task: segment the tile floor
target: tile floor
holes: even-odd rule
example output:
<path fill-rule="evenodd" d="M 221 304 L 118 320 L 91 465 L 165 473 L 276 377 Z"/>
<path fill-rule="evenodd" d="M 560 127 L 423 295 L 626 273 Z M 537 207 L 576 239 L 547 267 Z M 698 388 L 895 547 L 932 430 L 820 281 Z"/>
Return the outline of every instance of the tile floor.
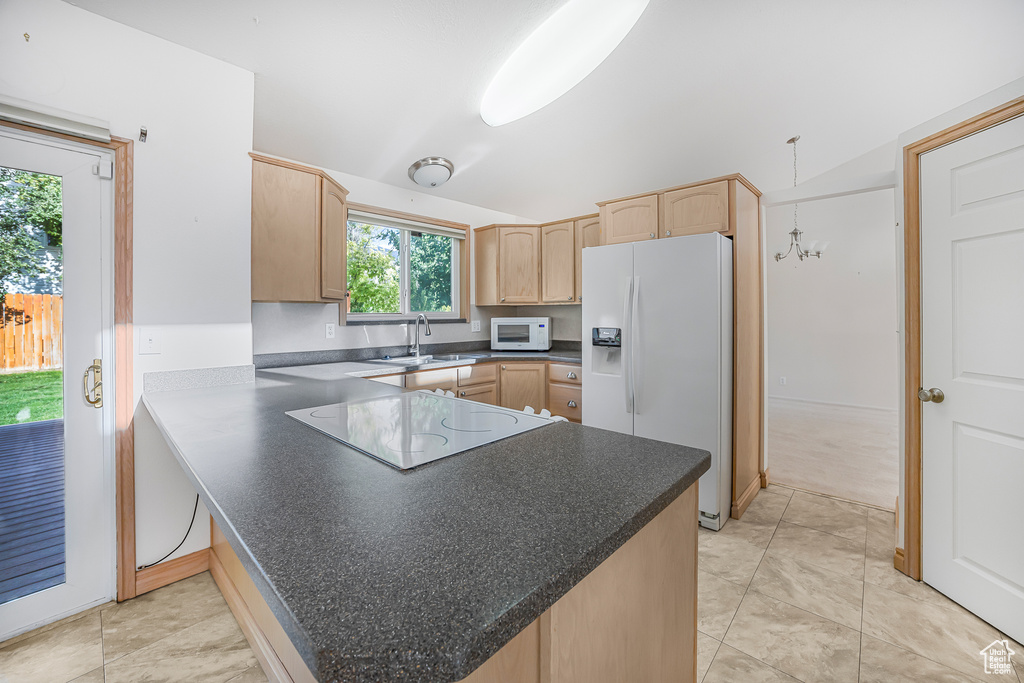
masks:
<path fill-rule="evenodd" d="M 766 457 L 772 480 L 781 484 L 886 508 L 892 508 L 898 492 L 899 472 L 899 427 L 897 410 L 890 411 L 824 404 L 771 397 L 766 400 Z"/>
<path fill-rule="evenodd" d="M 811 681 L 879 683 L 906 681 L 999 681 L 1024 683 L 1024 647 L 1011 643 L 1018 675 L 986 676 L 978 652 L 1003 635 L 927 586 L 911 580 L 892 568 L 893 513 L 773 485 L 759 493 L 742 520 L 730 520 L 721 532 L 699 531 L 698 680 L 707 683 L 741 683 Z M 0 644 L 0 683 L 111 683 L 146 681 L 188 681 L 244 683 L 267 680 L 208 572 L 118 605 L 110 603 Z"/>
<path fill-rule="evenodd" d="M 894 514 L 877 509 L 774 485 L 760 492 L 741 520 L 730 520 L 720 533 L 700 529 L 698 561 L 698 680 L 705 683 L 821 681 L 874 683 L 908 681 L 1000 681 L 1024 683 L 1024 649 L 1011 643 L 1017 675 L 986 676 L 979 651 L 1004 635 L 926 585 L 910 579 L 893 568 Z"/>
<path fill-rule="evenodd" d="M 146 681 L 179 681 L 221 683 L 252 683 L 267 680 L 249 646 L 209 573 L 204 573 L 120 604 L 110 603 L 12 639 L 0 644 L 0 683 L 136 683 Z"/>

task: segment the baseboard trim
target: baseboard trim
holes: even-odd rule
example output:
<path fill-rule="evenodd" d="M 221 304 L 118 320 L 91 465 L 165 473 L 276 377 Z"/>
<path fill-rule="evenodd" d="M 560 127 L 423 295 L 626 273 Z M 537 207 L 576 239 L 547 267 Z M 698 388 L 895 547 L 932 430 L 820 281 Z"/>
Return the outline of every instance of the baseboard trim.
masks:
<path fill-rule="evenodd" d="M 218 557 L 211 549 L 210 554 L 210 572 L 261 666 L 270 683 L 294 683 L 292 678 L 263 631 Z"/>
<path fill-rule="evenodd" d="M 770 471 L 767 467 L 763 472 L 760 473 L 760 484 L 761 488 L 767 488 L 770 483 Z"/>
<path fill-rule="evenodd" d="M 831 402 L 780 396 L 774 395 L 766 395 L 766 401 L 774 401 L 791 402 L 816 405 L 820 405 L 841 408 L 852 408 L 856 409 L 887 413 L 898 413 L 898 408 L 888 408 L 836 402 Z"/>
<path fill-rule="evenodd" d="M 208 570 L 210 565 L 210 550 L 207 548 L 136 572 L 136 596 L 143 594 Z"/>
<path fill-rule="evenodd" d="M 742 493 L 733 503 L 731 510 L 731 517 L 734 519 L 740 519 L 761 488 L 761 477 L 759 476 L 753 479 Z"/>

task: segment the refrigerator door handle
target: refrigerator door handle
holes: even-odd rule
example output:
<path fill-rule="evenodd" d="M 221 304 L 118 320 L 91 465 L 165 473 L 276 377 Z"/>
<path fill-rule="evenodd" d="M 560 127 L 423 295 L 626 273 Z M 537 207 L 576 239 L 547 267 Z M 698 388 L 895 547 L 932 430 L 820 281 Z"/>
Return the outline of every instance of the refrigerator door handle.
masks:
<path fill-rule="evenodd" d="M 639 381 L 641 373 L 639 366 L 643 359 L 642 354 L 638 355 L 637 350 L 640 344 L 639 298 L 640 282 L 640 276 L 635 276 L 632 294 L 632 309 L 630 317 L 630 329 L 631 335 L 629 353 L 630 351 L 631 380 L 633 400 L 633 414 L 639 414 L 640 400 L 642 386 Z"/>
<path fill-rule="evenodd" d="M 626 282 L 623 304 L 622 330 L 625 338 L 623 342 L 622 356 L 623 372 L 623 384 L 625 392 L 625 405 L 627 413 L 633 413 L 633 392 L 632 359 L 631 349 L 633 341 L 631 337 L 631 322 L 632 280 L 630 276 Z"/>

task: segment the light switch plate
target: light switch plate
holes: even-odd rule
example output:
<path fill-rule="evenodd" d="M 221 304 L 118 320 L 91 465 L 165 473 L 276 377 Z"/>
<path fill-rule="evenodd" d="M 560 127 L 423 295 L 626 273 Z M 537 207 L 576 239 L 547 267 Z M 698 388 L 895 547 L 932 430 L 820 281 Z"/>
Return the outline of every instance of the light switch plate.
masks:
<path fill-rule="evenodd" d="M 139 355 L 159 355 L 161 351 L 159 338 L 156 332 L 153 328 L 139 328 Z"/>
<path fill-rule="evenodd" d="M 471 323 L 471 332 L 481 332 L 481 321 L 477 320 L 473 320 Z"/>

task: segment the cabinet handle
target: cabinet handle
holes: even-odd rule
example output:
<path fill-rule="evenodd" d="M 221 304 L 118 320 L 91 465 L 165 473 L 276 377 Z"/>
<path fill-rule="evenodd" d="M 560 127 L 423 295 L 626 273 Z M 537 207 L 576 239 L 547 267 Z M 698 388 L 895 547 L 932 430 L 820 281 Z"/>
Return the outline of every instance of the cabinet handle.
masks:
<path fill-rule="evenodd" d="M 466 392 L 465 391 L 461 391 L 460 394 L 460 396 L 465 396 L 466 394 Z"/>
<path fill-rule="evenodd" d="M 570 400 L 569 402 L 568 400 L 567 406 L 570 408 L 576 408 L 577 406 L 576 402 L 572 400 Z"/>
<path fill-rule="evenodd" d="M 573 296 L 569 296 L 568 299 L 570 301 L 574 300 L 573 299 Z"/>
<path fill-rule="evenodd" d="M 577 297 L 579 301 L 582 301 L 582 295 L 578 296 L 580 297 Z"/>
<path fill-rule="evenodd" d="M 671 230 L 667 230 L 666 232 L 666 236 L 671 236 Z"/>
<path fill-rule="evenodd" d="M 573 380 L 577 379 L 577 375 L 573 372 L 569 372 L 567 375 L 567 379 L 573 379 Z"/>
<path fill-rule="evenodd" d="M 651 239 L 655 238 L 655 233 L 649 233 L 649 235 Z"/>
<path fill-rule="evenodd" d="M 501 302 L 504 302 L 505 300 L 505 299 L 503 296 L 501 299 Z"/>
<path fill-rule="evenodd" d="M 504 365 L 502 365 L 501 368 L 502 370 L 506 370 L 506 366 Z"/>

